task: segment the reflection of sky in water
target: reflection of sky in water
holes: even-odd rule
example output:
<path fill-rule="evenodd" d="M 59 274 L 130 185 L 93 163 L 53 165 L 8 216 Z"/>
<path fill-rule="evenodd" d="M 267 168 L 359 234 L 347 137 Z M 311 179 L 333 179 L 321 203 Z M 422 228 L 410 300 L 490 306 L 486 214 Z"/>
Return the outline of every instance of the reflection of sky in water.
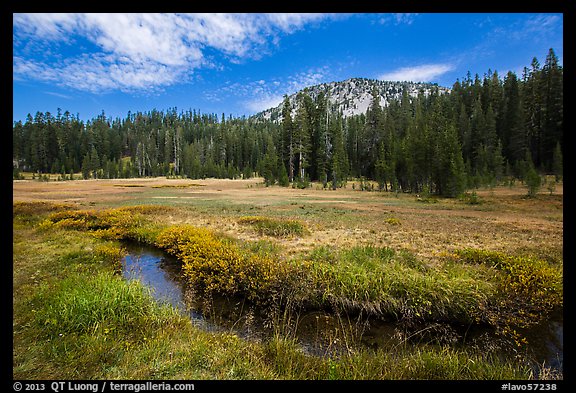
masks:
<path fill-rule="evenodd" d="M 133 244 L 126 245 L 129 254 L 123 259 L 123 277 L 129 280 L 133 279 L 137 279 L 150 289 L 154 298 L 158 301 L 168 303 L 180 310 L 188 313 L 193 323 L 206 330 L 214 330 L 217 328 L 208 323 L 201 313 L 194 310 L 188 310 L 184 300 L 184 287 L 180 275 L 180 264 L 175 258 L 153 247 Z"/>
<path fill-rule="evenodd" d="M 133 252 L 138 250 L 132 250 L 132 253 L 124 258 L 124 269 L 123 276 L 128 279 L 138 279 L 145 285 L 151 289 L 154 297 L 158 300 L 163 302 L 167 302 L 178 308 L 184 308 L 184 304 L 182 298 L 182 291 L 179 283 L 177 283 L 168 271 L 162 269 L 159 265 L 162 264 L 163 255 L 152 255 L 147 251 L 141 249 L 140 252 Z"/>

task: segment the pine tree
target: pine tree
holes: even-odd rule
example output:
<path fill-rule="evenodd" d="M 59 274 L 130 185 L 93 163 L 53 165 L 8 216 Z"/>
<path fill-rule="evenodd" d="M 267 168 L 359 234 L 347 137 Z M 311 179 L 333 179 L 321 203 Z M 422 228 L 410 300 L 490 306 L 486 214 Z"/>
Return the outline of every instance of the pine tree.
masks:
<path fill-rule="evenodd" d="M 380 93 L 375 85 L 372 90 L 372 101 L 366 113 L 366 121 L 364 133 L 363 152 L 362 156 L 363 166 L 363 173 L 370 177 L 375 176 L 375 165 L 378 158 L 381 138 L 383 127 L 383 112 L 380 103 Z"/>
<path fill-rule="evenodd" d="M 553 155 L 553 172 L 555 176 L 555 180 L 558 182 L 562 180 L 563 174 L 563 157 L 562 150 L 560 144 L 560 142 L 557 142 Z"/>
<path fill-rule="evenodd" d="M 526 166 L 525 181 L 528 188 L 528 197 L 535 197 L 541 185 L 541 178 L 536 170 L 530 154 L 528 151 L 526 154 Z"/>
<path fill-rule="evenodd" d="M 163 151 L 164 159 L 164 166 L 166 169 L 166 175 L 168 175 L 170 170 L 170 165 L 173 161 L 174 147 L 174 140 L 171 129 L 166 128 L 164 132 L 164 153 Z"/>
<path fill-rule="evenodd" d="M 375 164 L 375 179 L 378 183 L 379 189 L 381 191 L 383 190 L 388 191 L 388 180 L 390 168 L 387 159 L 384 146 L 382 143 L 379 152 L 378 158 Z"/>
<path fill-rule="evenodd" d="M 484 159 L 486 146 L 485 142 L 486 124 L 486 119 L 482 109 L 480 100 L 479 99 L 475 101 L 472 112 L 471 121 L 471 126 L 469 146 L 471 153 L 470 159 L 472 164 L 472 168 L 475 173 L 480 173 L 484 170 L 485 158 Z"/>
<path fill-rule="evenodd" d="M 289 180 L 286 168 L 283 163 L 279 159 L 278 162 L 278 184 L 283 187 L 288 187 L 289 185 Z"/>
<path fill-rule="evenodd" d="M 93 179 L 97 179 L 98 177 L 98 170 L 101 169 L 101 163 L 96 149 L 93 145 L 90 154 L 90 167 Z"/>
<path fill-rule="evenodd" d="M 262 169 L 262 177 L 263 175 L 265 185 L 268 186 L 275 184 L 278 176 L 278 158 L 275 147 L 272 140 L 271 136 L 268 136 L 267 141 L 266 155 L 264 156 L 263 161 L 261 165 Z"/>
<path fill-rule="evenodd" d="M 550 48 L 544 65 L 542 69 L 541 82 L 541 87 L 543 90 L 543 108 L 542 131 L 542 137 L 541 141 L 542 145 L 542 156 L 543 166 L 548 169 L 552 166 L 553 156 L 557 142 L 561 142 L 563 138 L 563 79 L 562 68 L 559 64 L 559 61 L 553 49 Z"/>
<path fill-rule="evenodd" d="M 516 75 L 512 72 L 507 73 L 504 83 L 504 101 L 502 119 L 502 131 L 503 153 L 513 165 L 516 161 L 524 158 L 527 145 L 526 135 L 523 116 L 524 111 L 521 100 L 519 83 Z"/>
<path fill-rule="evenodd" d="M 307 93 L 299 93 L 298 98 L 298 107 L 296 115 L 296 122 L 293 135 L 294 149 L 294 153 L 298 158 L 298 172 L 300 181 L 304 181 L 306 177 L 306 169 L 309 165 L 310 144 L 311 122 L 310 113 L 311 99 Z"/>
<path fill-rule="evenodd" d="M 329 165 L 330 167 L 330 177 L 332 188 L 333 190 L 343 185 L 349 173 L 349 162 L 344 145 L 343 122 L 341 115 L 336 115 L 331 118 L 329 129 L 329 138 L 331 147 L 331 153 Z"/>
<path fill-rule="evenodd" d="M 541 146 L 542 132 L 543 104 L 542 94 L 540 65 L 536 57 L 534 57 L 531 64 L 531 68 L 525 78 L 522 90 L 525 116 L 525 126 L 527 138 L 527 146 L 531 155 L 531 160 L 536 166 L 540 166 L 542 145 Z"/>
<path fill-rule="evenodd" d="M 83 159 L 81 169 L 82 175 L 85 180 L 90 178 L 90 175 L 92 171 L 90 155 L 89 153 L 86 153 Z"/>
<path fill-rule="evenodd" d="M 294 143 L 294 126 L 291 114 L 292 110 L 288 96 L 285 95 L 284 98 L 282 112 L 282 125 L 281 144 L 282 148 L 281 153 L 283 161 L 288 168 L 288 176 L 290 182 L 294 181 L 294 156 L 295 152 Z"/>
<path fill-rule="evenodd" d="M 460 105 L 458 118 L 457 125 L 458 125 L 459 139 L 462 143 L 462 147 L 463 153 L 464 158 L 468 160 L 472 157 L 471 135 L 470 120 L 464 104 L 463 101 Z"/>
<path fill-rule="evenodd" d="M 320 92 L 315 99 L 313 108 L 311 142 L 310 167 L 310 175 L 312 180 L 321 180 L 326 182 L 328 156 L 332 147 L 330 144 L 328 133 L 328 123 L 327 100 L 323 92 Z"/>
<path fill-rule="evenodd" d="M 182 154 L 183 134 L 183 130 L 181 126 L 178 126 L 175 133 L 173 135 L 173 140 L 172 144 L 173 148 L 174 168 L 174 172 L 177 176 L 181 174 Z"/>
<path fill-rule="evenodd" d="M 451 125 L 447 125 L 442 135 L 437 154 L 441 155 L 439 173 L 439 178 L 436 185 L 438 194 L 448 197 L 455 197 L 464 191 L 466 184 L 466 174 L 464 162 L 460 145 L 455 127 Z"/>

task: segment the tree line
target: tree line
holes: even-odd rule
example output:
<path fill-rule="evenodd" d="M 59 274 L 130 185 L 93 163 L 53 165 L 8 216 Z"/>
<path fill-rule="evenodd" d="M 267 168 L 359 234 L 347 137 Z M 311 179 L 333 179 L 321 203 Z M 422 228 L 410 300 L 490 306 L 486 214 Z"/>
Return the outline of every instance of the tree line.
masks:
<path fill-rule="evenodd" d="M 57 111 L 56 115 L 39 112 L 13 124 L 13 159 L 15 176 L 23 170 L 39 173 L 58 173 L 62 179 L 72 178 L 72 174 L 81 172 L 84 178 L 119 178 L 157 176 L 175 176 L 193 178 L 248 178 L 257 174 L 263 176 L 267 185 L 275 184 L 305 187 L 311 181 L 320 181 L 327 187 L 341 187 L 350 177 L 376 180 L 380 190 L 402 192 L 428 192 L 446 196 L 455 196 L 470 188 L 496 184 L 506 177 L 525 179 L 536 172 L 562 175 L 563 129 L 563 69 L 551 48 L 542 67 L 535 57 L 529 67 L 525 67 L 520 78 L 512 71 L 501 77 L 496 71 L 457 80 L 448 94 L 434 89 L 410 97 L 405 90 L 400 99 L 391 101 L 387 107 L 380 106 L 378 90 L 374 89 L 371 104 L 365 114 L 345 117 L 321 92 L 312 99 L 307 88 L 300 92 L 294 104 L 285 96 L 279 121 L 201 113 L 195 110 L 178 112 L 176 108 L 130 113 L 124 118 L 109 119 L 104 113 L 85 122 L 67 112 Z"/>

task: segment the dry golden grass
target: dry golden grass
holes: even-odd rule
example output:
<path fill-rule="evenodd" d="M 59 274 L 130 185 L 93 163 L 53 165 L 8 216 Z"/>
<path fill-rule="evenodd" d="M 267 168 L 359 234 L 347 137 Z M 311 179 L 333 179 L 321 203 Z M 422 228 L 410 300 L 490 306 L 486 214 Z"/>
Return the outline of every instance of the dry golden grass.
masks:
<path fill-rule="evenodd" d="M 531 254 L 557 262 L 562 262 L 563 230 L 563 186 L 559 183 L 552 195 L 543 189 L 536 198 L 526 198 L 526 188 L 520 185 L 476 191 L 482 204 L 470 205 L 456 199 L 438 199 L 433 203 L 422 203 L 413 195 L 353 190 L 350 182 L 346 189 L 324 190 L 317 184 L 306 190 L 277 187 L 264 187 L 261 179 L 237 180 L 208 179 L 202 180 L 148 178 L 54 182 L 18 181 L 13 182 L 13 201 L 44 201 L 70 204 L 82 208 L 101 209 L 113 207 L 149 204 L 176 207 L 157 214 L 157 219 L 167 224 L 190 224 L 206 227 L 243 240 L 255 240 L 263 238 L 280 243 L 289 255 L 322 245 L 349 246 L 367 244 L 409 250 L 430 263 L 434 263 L 440 253 L 457 248 L 470 247 L 516 254 Z M 300 220 L 310 229 L 310 234 L 300 237 L 277 239 L 261 235 L 238 223 L 239 217 L 255 215 Z"/>

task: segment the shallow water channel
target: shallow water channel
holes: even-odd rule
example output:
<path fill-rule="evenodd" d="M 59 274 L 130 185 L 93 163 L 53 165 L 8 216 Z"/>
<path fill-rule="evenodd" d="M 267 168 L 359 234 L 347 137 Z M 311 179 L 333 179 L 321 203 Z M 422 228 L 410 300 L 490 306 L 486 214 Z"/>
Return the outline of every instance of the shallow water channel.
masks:
<path fill-rule="evenodd" d="M 485 327 L 456 326 L 444 323 L 435 323 L 417 326 L 366 318 L 342 316 L 320 311 L 289 312 L 281 310 L 262 310 L 249 304 L 242 299 L 213 296 L 207 298 L 196 293 L 184 284 L 180 270 L 180 264 L 177 259 L 154 247 L 139 243 L 125 243 L 128 254 L 123 260 L 123 277 L 128 280 L 137 279 L 150 288 L 155 299 L 172 305 L 189 316 L 193 324 L 204 330 L 232 332 L 245 339 L 260 341 L 279 333 L 295 338 L 307 353 L 322 356 L 335 354 L 358 347 L 392 349 L 402 345 L 429 342 L 459 346 L 472 346 L 482 351 L 495 350 L 505 356 L 513 355 L 513 344 L 503 340 Z M 556 314 L 548 321 L 524 333 L 530 344 L 528 357 L 538 364 L 562 371 L 563 360 L 563 314 Z"/>

